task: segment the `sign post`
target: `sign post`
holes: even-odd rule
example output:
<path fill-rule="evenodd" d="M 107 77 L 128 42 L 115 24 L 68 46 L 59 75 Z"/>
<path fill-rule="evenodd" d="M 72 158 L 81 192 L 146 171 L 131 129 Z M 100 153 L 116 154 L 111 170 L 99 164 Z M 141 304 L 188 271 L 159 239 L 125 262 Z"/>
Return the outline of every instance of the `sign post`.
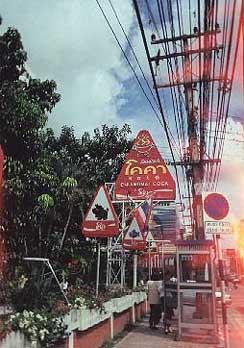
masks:
<path fill-rule="evenodd" d="M 137 264 L 138 258 L 136 252 L 134 252 L 133 257 L 133 288 L 136 288 L 137 286 Z"/>
<path fill-rule="evenodd" d="M 137 285 L 137 256 L 136 251 L 139 250 L 144 250 L 146 242 L 142 232 L 140 228 L 140 226 L 137 215 L 136 217 L 135 215 L 134 217 L 130 224 L 126 233 L 125 234 L 123 241 L 123 247 L 126 249 L 132 250 L 134 251 L 133 256 L 133 287 L 134 289 Z"/>
<path fill-rule="evenodd" d="M 229 335 L 227 316 L 227 307 L 225 301 L 225 284 L 223 256 L 222 252 L 221 243 L 221 235 L 231 234 L 232 230 L 231 224 L 228 220 L 229 210 L 230 212 L 229 204 L 227 198 L 223 195 L 219 193 L 212 192 L 205 194 L 204 202 L 205 234 L 212 236 L 215 242 L 217 255 L 220 280 L 221 303 L 222 309 L 222 315 L 224 338 L 224 348 L 230 348 Z"/>
<path fill-rule="evenodd" d="M 99 240 L 97 243 L 97 267 L 96 284 L 96 298 L 98 295 L 99 290 L 100 274 L 100 268 L 101 252 L 101 245 Z"/>
<path fill-rule="evenodd" d="M 105 186 L 101 185 L 97 191 L 95 196 L 90 206 L 82 224 L 82 231 L 85 237 L 93 238 L 106 238 L 112 237 L 117 235 L 119 231 L 119 220 L 113 206 L 108 192 Z M 96 296 L 98 296 L 99 289 L 100 275 L 101 244 L 100 239 L 97 242 L 97 263 L 96 286 Z M 107 284 L 108 280 L 107 278 L 106 282 Z"/>
<path fill-rule="evenodd" d="M 152 263 L 151 256 L 152 258 L 151 252 L 151 248 L 155 248 L 155 245 L 157 248 L 157 246 L 155 242 L 152 234 L 150 230 L 147 234 L 146 239 L 147 244 L 148 242 L 148 272 L 149 280 L 151 280 L 152 272 Z"/>

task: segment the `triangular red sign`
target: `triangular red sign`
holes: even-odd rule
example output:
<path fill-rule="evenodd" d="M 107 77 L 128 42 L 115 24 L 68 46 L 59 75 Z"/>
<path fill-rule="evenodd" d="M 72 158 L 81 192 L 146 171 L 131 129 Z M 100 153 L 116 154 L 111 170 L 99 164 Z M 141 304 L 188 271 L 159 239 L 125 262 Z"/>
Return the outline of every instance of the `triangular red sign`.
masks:
<path fill-rule="evenodd" d="M 125 249 L 136 250 L 144 250 L 146 245 L 146 242 L 142 232 L 139 226 L 139 224 L 137 220 L 137 217 L 135 216 L 132 221 L 127 231 L 123 240 L 123 246 Z"/>
<path fill-rule="evenodd" d="M 140 200 L 144 199 L 153 193 L 153 200 L 175 200 L 176 190 L 175 182 L 168 170 L 168 169 L 157 148 L 149 132 L 145 130 L 141 130 L 134 141 L 132 148 L 128 154 L 126 160 L 118 177 L 115 183 L 115 196 L 117 200 L 126 200 L 129 198 Z"/>
<path fill-rule="evenodd" d="M 85 237 L 89 237 L 93 238 L 98 237 L 113 237 L 119 233 L 119 220 L 113 206 L 108 192 L 105 186 L 100 186 L 96 193 L 94 198 L 84 219 L 82 226 L 82 232 Z"/>

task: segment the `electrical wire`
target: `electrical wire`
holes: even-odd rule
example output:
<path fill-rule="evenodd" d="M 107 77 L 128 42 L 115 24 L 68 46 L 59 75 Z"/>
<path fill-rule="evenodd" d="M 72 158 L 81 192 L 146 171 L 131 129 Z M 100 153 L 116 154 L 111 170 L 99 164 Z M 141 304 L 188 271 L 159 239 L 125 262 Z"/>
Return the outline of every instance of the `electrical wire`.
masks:
<path fill-rule="evenodd" d="M 167 128 L 169 136 L 169 141 L 172 142 L 172 146 L 174 146 L 175 152 L 176 150 L 179 154 L 177 147 L 178 147 L 171 132 L 167 123 L 166 124 L 162 123 L 161 119 L 154 106 L 149 98 L 146 93 L 144 87 L 143 87 L 137 74 L 126 53 L 119 41 L 117 36 L 106 14 L 99 1 L 95 0 L 101 12 L 115 39 L 124 56 L 134 75 L 138 84 L 151 107 L 152 109 L 154 114 L 162 126 Z M 170 139 L 171 136 L 171 141 Z"/>
<path fill-rule="evenodd" d="M 140 13 L 137 2 L 137 0 L 133 0 L 133 2 L 137 18 L 143 41 L 143 42 L 147 57 L 154 86 L 156 94 L 160 108 L 160 111 L 164 126 L 164 129 L 170 150 L 171 155 L 173 160 L 173 164 L 175 169 L 177 185 L 179 196 L 180 202 L 181 200 L 181 189 L 180 189 L 178 173 L 177 169 L 174 155 L 170 141 L 169 136 L 168 129 L 166 125 L 166 122 L 164 112 L 162 108 L 161 100 L 159 95 L 152 65 L 150 58 L 150 55 L 144 30 L 141 18 Z"/>
<path fill-rule="evenodd" d="M 129 47 L 151 94 L 154 102 L 157 106 L 157 111 L 148 96 L 131 62 L 107 19 L 108 24 L 113 34 L 136 78 L 138 83 L 164 130 L 176 172 L 177 185 L 181 199 L 181 189 L 172 144 L 179 149 L 178 153 L 182 163 L 181 167 L 183 184 L 182 188 L 190 195 L 190 186 L 194 197 L 194 185 L 196 180 L 202 180 L 204 189 L 216 189 L 219 178 L 227 130 L 227 123 L 233 83 L 238 50 L 235 34 L 237 6 L 237 0 L 188 0 L 188 5 L 184 9 L 188 10 L 188 14 L 184 18 L 182 0 L 155 0 L 155 6 L 152 10 L 148 0 L 144 0 L 146 5 L 143 10 L 148 12 L 150 20 L 154 27 L 162 45 L 165 56 L 161 56 L 159 50 L 158 57 L 158 64 L 162 60 L 168 76 L 172 111 L 174 119 L 166 121 L 166 114 L 161 104 L 165 94 L 159 92 L 155 75 L 137 0 L 133 0 L 135 10 L 154 86 L 155 95 L 152 90 L 141 67 L 132 45 L 120 21 L 112 2 L 108 0 L 115 16 L 126 38 Z M 200 150 L 200 161 L 204 175 L 202 179 L 188 175 L 189 169 L 195 168 L 190 163 L 188 158 L 183 149 L 189 142 L 191 138 L 198 142 Z M 240 20 L 238 24 L 238 36 L 243 25 Z M 186 56 L 188 60 L 189 72 L 186 73 Z M 244 13 L 243 6 L 244 0 L 242 0 L 240 13 Z M 219 47 L 217 35 L 222 33 Z M 194 8 L 194 21 L 197 27 L 192 22 L 192 12 Z M 189 28 L 189 34 L 185 35 L 185 28 Z M 186 89 L 184 98 L 182 85 Z M 196 105 L 195 100 L 196 95 L 198 100 Z M 191 209 L 191 203 L 189 199 L 189 208 Z M 153 13 L 157 11 L 157 18 Z M 243 93 L 244 91 L 244 77 L 243 79 Z M 186 45 L 182 44 L 185 38 Z M 183 73 L 181 78 L 180 67 Z M 96 0 L 100 8 L 99 0 Z M 193 76 L 197 77 L 196 81 Z"/>

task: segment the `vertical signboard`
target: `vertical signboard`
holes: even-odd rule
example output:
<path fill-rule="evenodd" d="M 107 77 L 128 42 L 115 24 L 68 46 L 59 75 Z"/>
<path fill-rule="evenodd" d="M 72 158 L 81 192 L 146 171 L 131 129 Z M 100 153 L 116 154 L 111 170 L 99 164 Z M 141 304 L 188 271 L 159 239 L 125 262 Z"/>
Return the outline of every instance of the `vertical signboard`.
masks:
<path fill-rule="evenodd" d="M 230 220 L 230 209 L 228 200 L 223 194 L 214 192 L 210 192 L 208 193 L 204 193 L 203 196 L 204 219 L 205 229 L 205 233 L 206 237 L 210 237 L 215 234 L 223 235 L 224 234 L 232 234 L 232 228 Z"/>

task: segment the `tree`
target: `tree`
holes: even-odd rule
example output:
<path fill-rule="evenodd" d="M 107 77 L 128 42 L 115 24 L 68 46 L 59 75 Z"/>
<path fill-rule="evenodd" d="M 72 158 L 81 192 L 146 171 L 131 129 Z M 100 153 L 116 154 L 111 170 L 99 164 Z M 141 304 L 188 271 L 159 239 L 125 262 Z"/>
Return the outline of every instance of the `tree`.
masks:
<path fill-rule="evenodd" d="M 64 188 L 55 194 L 56 199 L 55 211 L 58 217 L 59 222 L 56 226 L 56 231 L 63 230 L 59 236 L 61 249 L 63 246 L 67 235 L 67 245 L 74 244 L 79 245 L 76 240 L 81 240 L 81 233 L 80 228 L 84 215 L 86 209 L 92 197 L 98 186 L 102 183 L 113 181 L 120 170 L 131 143 L 127 138 L 130 132 L 129 126 L 125 125 L 120 129 L 115 126 L 109 127 L 105 124 L 101 130 L 95 129 L 93 138 L 86 132 L 79 140 L 75 137 L 73 128 L 64 126 L 59 137 L 55 138 L 51 130 L 48 130 L 45 142 L 46 149 L 52 154 L 50 162 Z M 81 255 L 80 250 L 77 254 Z M 74 239 L 72 244 L 72 235 Z"/>
<path fill-rule="evenodd" d="M 125 125 L 120 129 L 116 126 L 108 127 L 107 125 L 103 125 L 101 130 L 98 128 L 94 130 L 94 137 L 90 139 L 88 138 L 84 139 L 84 143 L 88 149 L 86 157 L 90 164 L 84 170 L 86 174 L 84 177 L 89 179 L 85 184 L 91 189 L 96 185 L 106 182 L 113 182 L 119 173 L 123 163 L 132 143 L 127 138 L 131 131 L 129 126 Z"/>
<path fill-rule="evenodd" d="M 36 192 L 37 185 L 36 180 L 37 177 L 43 181 L 43 167 L 45 167 L 45 157 L 41 158 L 42 150 L 42 143 L 44 128 L 47 121 L 47 113 L 51 111 L 60 98 L 60 95 L 56 93 L 56 83 L 53 81 L 41 81 L 36 79 L 32 79 L 25 67 L 27 55 L 24 50 L 20 35 L 16 29 L 10 28 L 4 34 L 0 36 L 0 48 L 1 52 L 0 61 L 0 110 L 1 114 L 0 125 L 0 140 L 3 147 L 6 158 L 4 171 L 5 181 L 5 227 L 8 232 L 9 240 L 11 249 L 16 257 L 22 257 L 28 253 L 30 243 L 35 240 L 33 224 L 34 224 L 34 217 L 33 208 L 36 204 L 37 194 L 42 192 Z"/>
<path fill-rule="evenodd" d="M 23 257 L 28 256 L 48 257 L 56 268 L 69 270 L 69 260 L 78 260 L 79 269 L 88 269 L 94 256 L 94 247 L 82 237 L 80 227 L 88 204 L 98 185 L 108 181 L 114 181 L 119 172 L 125 157 L 131 145 L 129 138 L 130 130 L 129 126 L 125 125 L 120 129 L 116 126 L 109 127 L 104 124 L 101 129 L 95 129 L 93 136 L 85 132 L 79 140 L 75 135 L 73 128 L 65 126 L 61 129 L 61 134 L 57 137 L 51 129 L 46 129 L 47 117 L 61 97 L 56 92 L 56 82 L 47 80 L 43 81 L 32 79 L 25 66 L 27 55 L 24 50 L 20 35 L 17 30 L 12 28 L 0 36 L 0 48 L 2 53 L 0 57 L 0 142 L 3 146 L 6 157 L 4 171 L 5 213 L 4 223 L 8 238 L 8 248 L 11 255 L 13 273 L 17 265 L 23 265 Z M 37 288 L 48 289 L 44 285 L 44 267 L 39 270 L 35 268 L 31 272 Z M 40 296 L 35 298 L 35 304 L 41 304 L 46 291 L 41 291 Z"/>

